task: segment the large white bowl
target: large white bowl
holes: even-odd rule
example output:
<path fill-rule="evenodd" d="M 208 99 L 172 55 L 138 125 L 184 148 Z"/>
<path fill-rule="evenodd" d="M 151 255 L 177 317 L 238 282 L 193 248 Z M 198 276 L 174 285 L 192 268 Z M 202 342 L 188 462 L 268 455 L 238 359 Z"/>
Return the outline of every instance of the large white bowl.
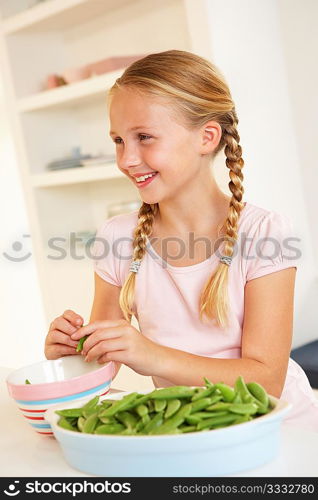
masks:
<path fill-rule="evenodd" d="M 66 430 L 57 425 L 59 417 L 55 410 L 76 407 L 74 404 L 55 405 L 46 411 L 45 418 L 51 425 L 54 435 L 60 444 L 66 461 L 74 468 L 90 474 L 113 477 L 209 477 L 235 473 L 260 466 L 272 460 L 278 453 L 280 442 L 280 431 L 282 419 L 291 408 L 291 404 L 270 396 L 270 400 L 274 407 L 272 411 L 249 422 L 213 430 L 171 435 L 131 436 L 88 434 Z M 107 399 L 119 399 L 130 393 L 123 392 L 101 397 L 100 401 Z M 82 400 L 80 407 L 86 402 Z"/>

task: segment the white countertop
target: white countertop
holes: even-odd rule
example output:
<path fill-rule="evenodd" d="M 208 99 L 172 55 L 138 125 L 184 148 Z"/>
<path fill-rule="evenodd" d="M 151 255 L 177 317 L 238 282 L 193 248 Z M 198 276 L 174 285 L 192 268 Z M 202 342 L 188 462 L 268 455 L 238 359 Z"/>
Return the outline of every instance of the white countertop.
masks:
<path fill-rule="evenodd" d="M 54 437 L 46 437 L 35 433 L 19 412 L 14 401 L 9 396 L 5 380 L 11 369 L 0 366 L 0 404 L 1 408 L 0 417 L 0 440 L 1 444 L 0 467 L 2 477 L 92 477 L 73 468 L 66 462 L 59 444 Z M 318 464 L 317 460 L 318 440 L 318 433 L 295 427 L 290 424 L 282 424 L 280 451 L 276 458 L 266 465 L 242 473 L 229 476 L 230 477 L 318 477 Z"/>

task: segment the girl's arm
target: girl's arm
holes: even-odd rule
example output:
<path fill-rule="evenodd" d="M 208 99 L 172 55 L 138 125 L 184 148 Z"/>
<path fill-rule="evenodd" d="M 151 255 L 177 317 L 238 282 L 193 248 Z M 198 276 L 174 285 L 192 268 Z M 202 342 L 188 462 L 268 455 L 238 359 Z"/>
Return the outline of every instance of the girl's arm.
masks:
<path fill-rule="evenodd" d="M 161 346 L 160 360 L 154 375 L 164 378 L 177 385 L 203 385 L 203 375 L 213 382 L 223 382 L 233 386 L 238 376 L 242 375 L 246 382 L 255 381 L 261 384 L 270 395 L 280 397 L 284 385 L 292 341 L 293 325 L 293 309 L 296 268 L 289 268 L 248 281 L 245 287 L 245 305 L 241 352 L 241 359 L 226 359 L 202 357 L 171 348 Z"/>
<path fill-rule="evenodd" d="M 121 288 L 111 284 L 104 280 L 96 273 L 94 273 L 95 283 L 95 288 L 94 299 L 91 312 L 89 323 L 91 323 L 97 320 L 113 320 L 124 319 L 124 316 L 119 305 L 119 297 Z M 113 378 L 114 379 L 118 372 L 122 363 L 114 361 L 115 367 L 115 372 Z"/>

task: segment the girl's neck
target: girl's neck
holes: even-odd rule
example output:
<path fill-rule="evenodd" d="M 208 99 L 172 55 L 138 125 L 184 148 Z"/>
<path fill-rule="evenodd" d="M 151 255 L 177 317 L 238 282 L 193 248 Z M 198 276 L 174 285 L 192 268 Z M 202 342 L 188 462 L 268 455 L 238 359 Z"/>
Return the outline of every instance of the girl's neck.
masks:
<path fill-rule="evenodd" d="M 170 203 L 159 203 L 154 225 L 159 232 L 171 235 L 182 235 L 189 232 L 193 232 L 197 234 L 208 234 L 212 231 L 222 226 L 228 214 L 230 201 L 231 197 L 224 194 L 220 190 L 215 197 L 210 199 L 204 206 L 203 200 L 189 201 L 186 206 L 181 207 L 176 204 Z"/>

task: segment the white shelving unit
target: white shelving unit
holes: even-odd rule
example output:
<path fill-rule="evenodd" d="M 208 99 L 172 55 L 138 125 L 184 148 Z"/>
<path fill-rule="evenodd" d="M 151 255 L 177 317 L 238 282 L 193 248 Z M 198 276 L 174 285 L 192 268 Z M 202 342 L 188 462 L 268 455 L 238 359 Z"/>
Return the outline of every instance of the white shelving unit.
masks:
<path fill-rule="evenodd" d="M 108 133 L 109 128 L 106 104 L 107 90 L 125 68 L 50 90 L 45 90 L 45 82 L 49 74 L 62 74 L 65 69 L 74 68 L 112 56 L 145 54 L 174 48 L 193 51 L 205 57 L 211 58 L 205 0 L 63 0 L 48 0 L 37 3 L 30 0 L 0 0 L 1 23 L 0 27 L 2 67 L 18 161 L 30 222 L 32 240 L 48 322 L 68 308 L 73 308 L 88 320 L 93 296 L 93 281 L 92 262 L 82 244 L 71 250 L 71 237 L 83 231 L 93 232 L 109 215 L 109 206 L 114 203 L 133 201 L 140 202 L 139 193 L 114 163 L 96 166 L 82 167 L 52 172 L 47 170 L 46 164 L 70 154 L 72 148 L 80 147 L 83 154 L 110 154 L 116 152 Z M 51 245 L 56 238 L 61 238 L 59 247 Z"/>

